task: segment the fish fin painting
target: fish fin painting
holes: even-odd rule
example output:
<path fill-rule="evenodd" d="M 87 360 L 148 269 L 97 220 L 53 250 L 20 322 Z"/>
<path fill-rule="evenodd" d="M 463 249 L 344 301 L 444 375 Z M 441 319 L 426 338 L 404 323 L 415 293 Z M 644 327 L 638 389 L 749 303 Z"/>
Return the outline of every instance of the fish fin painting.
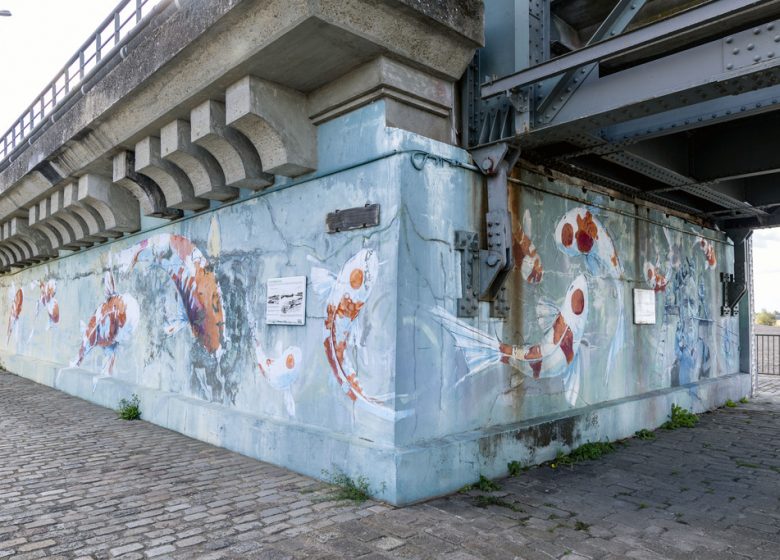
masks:
<path fill-rule="evenodd" d="M 298 378 L 302 365 L 302 352 L 298 346 L 289 346 L 283 351 L 280 346 L 271 354 L 267 353 L 259 341 L 255 339 L 255 353 L 257 364 L 261 374 L 271 387 L 283 394 L 285 409 L 290 417 L 295 417 L 295 402 L 292 392 L 292 387 Z"/>
<path fill-rule="evenodd" d="M 166 334 L 174 335 L 188 325 L 193 336 L 207 352 L 219 358 L 224 350 L 222 345 L 225 323 L 222 293 L 216 276 L 209 262 L 193 242 L 185 237 L 174 234 L 161 234 L 149 238 L 120 254 L 117 260 L 127 269 L 132 270 L 140 263 L 146 263 L 165 272 L 175 287 L 179 305 L 179 315 L 164 327 Z"/>
<path fill-rule="evenodd" d="M 113 373 L 116 357 L 116 352 L 119 345 L 131 341 L 140 317 L 140 309 L 136 300 L 130 293 L 118 294 L 116 290 L 113 274 L 108 270 L 104 276 L 103 282 L 105 299 L 96 309 L 86 323 L 81 322 L 82 341 L 76 358 L 71 367 L 79 367 L 94 348 L 103 348 L 105 358 L 101 371 L 101 376 L 109 376 Z M 93 383 L 93 390 L 97 382 L 97 377 Z"/>
<path fill-rule="evenodd" d="M 379 262 L 376 252 L 370 248 L 364 248 L 348 259 L 336 275 L 319 267 L 312 267 L 311 274 L 313 289 L 323 299 L 326 309 L 326 317 L 324 323 L 324 345 L 325 355 L 333 375 L 341 390 L 355 405 L 382 419 L 393 420 L 399 416 L 387 403 L 385 399 L 366 394 L 362 387 L 359 379 L 361 375 L 356 365 L 355 355 L 359 345 L 358 333 L 364 309 L 378 279 Z"/>
<path fill-rule="evenodd" d="M 507 344 L 453 316 L 441 308 L 433 308 L 432 313 L 452 336 L 466 361 L 467 373 L 456 385 L 498 363 L 506 363 L 526 376 L 535 379 L 560 377 L 564 387 L 564 396 L 569 405 L 574 406 L 579 396 L 581 372 L 575 359 L 578 355 L 587 319 L 589 304 L 589 289 L 584 275 L 578 275 L 570 285 L 561 304 L 557 306 L 557 313 L 550 326 L 535 343 L 518 346 Z"/>
<path fill-rule="evenodd" d="M 11 337 L 16 331 L 17 323 L 23 309 L 24 293 L 21 287 L 17 289 L 13 283 L 9 291 L 10 307 L 7 331 L 7 343 L 10 342 Z"/>
<path fill-rule="evenodd" d="M 624 345 L 625 329 L 625 315 L 622 280 L 624 273 L 613 239 L 603 224 L 589 209 L 582 207 L 575 207 L 564 214 L 557 224 L 554 233 L 555 244 L 560 251 L 570 257 L 583 257 L 590 273 L 595 276 L 605 276 L 611 280 L 614 287 L 617 304 L 617 320 L 613 333 L 604 374 L 604 384 L 608 384 L 610 372 L 615 368 L 618 354 Z"/>
<path fill-rule="evenodd" d="M 700 250 L 703 254 L 705 259 L 705 269 L 714 269 L 717 265 L 717 259 L 715 249 L 712 243 L 702 237 L 697 237 L 694 243 Z"/>
<path fill-rule="evenodd" d="M 669 273 L 664 274 L 660 270 L 660 265 L 657 261 L 655 265 L 647 261 L 645 261 L 643 268 L 645 280 L 656 293 L 665 291 L 668 282 L 667 278 Z"/>
<path fill-rule="evenodd" d="M 56 298 L 56 282 L 53 278 L 46 281 L 41 280 L 39 283 L 40 295 L 36 307 L 36 317 L 41 309 L 45 309 L 48 317 L 47 330 L 53 326 L 58 325 L 60 318 L 60 314 L 58 302 Z"/>
<path fill-rule="evenodd" d="M 543 269 L 540 256 L 538 254 L 536 248 L 531 239 L 531 227 L 532 222 L 530 213 L 526 208 L 523 221 L 523 227 L 518 230 L 513 231 L 513 241 L 512 248 L 515 266 L 519 268 L 522 278 L 527 282 L 531 284 L 537 284 L 542 281 L 543 273 Z"/>

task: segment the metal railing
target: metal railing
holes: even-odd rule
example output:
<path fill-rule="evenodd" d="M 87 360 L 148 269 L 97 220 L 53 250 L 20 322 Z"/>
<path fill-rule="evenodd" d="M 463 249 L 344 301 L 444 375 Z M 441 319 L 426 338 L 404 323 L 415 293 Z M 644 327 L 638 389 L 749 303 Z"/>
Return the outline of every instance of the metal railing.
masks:
<path fill-rule="evenodd" d="M 762 374 L 773 374 L 780 375 L 780 334 L 755 334 L 756 348 L 757 373 Z"/>
<path fill-rule="evenodd" d="M 171 0 L 122 0 L 107 18 L 99 25 L 97 29 L 67 62 L 62 69 L 22 114 L 0 138 L 0 164 L 6 163 L 8 158 L 37 132 L 48 122 L 54 111 L 79 92 L 84 93 L 79 86 L 98 68 L 111 58 L 119 54 L 120 49 L 149 21 L 150 14 L 163 8 Z"/>

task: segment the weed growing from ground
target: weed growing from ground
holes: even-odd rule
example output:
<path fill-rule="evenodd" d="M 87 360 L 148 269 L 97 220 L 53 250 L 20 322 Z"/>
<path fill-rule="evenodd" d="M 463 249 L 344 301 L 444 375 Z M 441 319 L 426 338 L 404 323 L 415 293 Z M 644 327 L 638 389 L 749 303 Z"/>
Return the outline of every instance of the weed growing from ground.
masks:
<path fill-rule="evenodd" d="M 340 471 L 336 471 L 332 473 L 323 469 L 323 474 L 330 479 L 331 484 L 337 487 L 333 498 L 337 500 L 347 500 L 361 503 L 371 498 L 368 480 L 362 475 L 354 479 L 345 473 Z"/>
<path fill-rule="evenodd" d="M 570 454 L 558 457 L 558 463 L 570 465 L 583 461 L 599 459 L 604 455 L 611 453 L 616 449 L 611 442 L 588 442 L 574 449 Z"/>
<path fill-rule="evenodd" d="M 484 476 L 485 475 L 480 475 L 479 480 L 475 483 L 466 485 L 459 490 L 460 493 L 464 493 L 468 492 L 472 490 L 478 490 L 484 492 L 489 492 L 496 491 L 500 490 L 500 485 Z"/>
<path fill-rule="evenodd" d="M 739 402 L 743 404 L 747 404 L 749 401 L 747 397 L 745 396 L 743 396 L 743 397 L 739 399 Z"/>
<path fill-rule="evenodd" d="M 737 405 L 733 400 L 729 399 L 725 401 L 724 405 L 729 408 L 733 408 L 737 407 Z"/>
<path fill-rule="evenodd" d="M 674 430 L 680 428 L 694 428 L 698 422 L 698 417 L 693 413 L 673 403 L 671 410 L 671 415 L 670 420 L 664 423 L 661 427 L 668 430 Z"/>
<path fill-rule="evenodd" d="M 509 475 L 513 477 L 520 475 L 523 470 L 522 464 L 518 461 L 512 461 L 507 464 Z"/>
<path fill-rule="evenodd" d="M 126 420 L 136 420 L 141 418 L 140 400 L 137 394 L 134 393 L 129 399 L 122 398 L 119 402 L 119 407 L 117 411 L 119 418 Z"/>
<path fill-rule="evenodd" d="M 652 440 L 656 438 L 656 436 L 654 432 L 646 429 L 642 429 L 634 433 L 636 438 L 643 440 Z"/>
<path fill-rule="evenodd" d="M 581 521 L 577 520 L 574 527 L 576 531 L 586 531 L 589 529 L 590 525 Z"/>

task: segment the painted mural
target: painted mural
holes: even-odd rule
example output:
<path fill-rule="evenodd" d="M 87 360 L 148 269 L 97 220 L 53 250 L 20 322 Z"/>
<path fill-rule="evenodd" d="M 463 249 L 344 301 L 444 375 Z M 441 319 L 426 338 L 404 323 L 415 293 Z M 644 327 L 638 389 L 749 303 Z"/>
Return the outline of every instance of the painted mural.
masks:
<path fill-rule="evenodd" d="M 218 357 L 223 353 L 222 340 L 225 322 L 223 309 L 221 289 L 210 264 L 198 248 L 186 237 L 174 234 L 161 234 L 146 239 L 118 257 L 119 262 L 123 264 L 125 269 L 133 270 L 138 263 L 146 263 L 165 272 L 173 283 L 178 303 L 178 313 L 163 327 L 167 335 L 171 336 L 188 327 L 195 338 L 207 352 Z"/>
<path fill-rule="evenodd" d="M 7 330 L 7 342 L 10 341 L 12 334 L 17 333 L 17 324 L 23 308 L 24 294 L 22 288 L 17 289 L 13 283 L 9 291 L 10 309 Z"/>
<path fill-rule="evenodd" d="M 86 323 L 81 322 L 82 339 L 78 354 L 71 367 L 80 366 L 93 349 L 102 347 L 105 357 L 101 371 L 101 376 L 109 376 L 113 373 L 118 345 L 132 342 L 132 336 L 139 322 L 140 310 L 137 300 L 130 294 L 118 294 L 115 287 L 114 277 L 110 270 L 104 274 L 104 293 L 105 299 L 98 307 Z M 92 381 L 95 385 L 98 379 Z"/>
<path fill-rule="evenodd" d="M 516 346 L 503 343 L 496 338 L 457 319 L 441 308 L 436 308 L 432 311 L 453 337 L 466 361 L 468 374 L 459 380 L 458 384 L 488 368 L 499 363 L 506 363 L 533 379 L 562 377 L 566 401 L 573 406 L 578 398 L 582 373 L 577 358 L 588 313 L 589 292 L 585 276 L 579 275 L 571 284 L 562 303 L 558 305 L 545 301 L 540 301 L 537 311 L 540 324 L 545 331 L 542 339 L 536 343 Z"/>
<path fill-rule="evenodd" d="M 273 354 L 266 353 L 261 343 L 255 340 L 255 350 L 258 367 L 263 377 L 272 388 L 283 393 L 285 408 L 289 416 L 295 417 L 295 403 L 292 391 L 292 386 L 298 379 L 302 366 L 302 353 L 300 347 L 290 346 L 283 350 L 279 344 Z"/>
<path fill-rule="evenodd" d="M 47 325 L 47 329 L 58 324 L 60 319 L 59 306 L 56 296 L 56 282 L 53 278 L 46 281 L 41 280 L 38 285 L 40 292 L 39 298 L 36 303 L 36 308 L 35 317 L 39 316 L 41 309 L 45 310 L 48 318 Z"/>
<path fill-rule="evenodd" d="M 378 279 L 379 260 L 374 249 L 367 248 L 361 250 L 347 261 L 336 275 L 321 267 L 313 267 L 311 271 L 312 288 L 325 303 L 324 340 L 325 355 L 334 377 L 344 394 L 357 406 L 381 418 L 394 419 L 394 411 L 386 402 L 389 396 L 367 395 L 361 386 L 354 356 L 360 346 L 364 325 L 361 312 L 366 304 Z"/>

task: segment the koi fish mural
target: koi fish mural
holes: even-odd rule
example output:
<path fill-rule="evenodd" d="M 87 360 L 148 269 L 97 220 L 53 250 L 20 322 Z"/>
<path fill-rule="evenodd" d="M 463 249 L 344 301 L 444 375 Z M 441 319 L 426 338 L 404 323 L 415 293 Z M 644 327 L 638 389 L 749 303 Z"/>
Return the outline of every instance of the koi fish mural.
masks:
<path fill-rule="evenodd" d="M 657 293 L 665 290 L 668 282 L 667 277 L 659 271 L 660 265 L 657 263 L 654 265 L 647 261 L 645 261 L 643 269 L 644 269 L 644 276 L 651 288 Z"/>
<path fill-rule="evenodd" d="M 613 280 L 617 305 L 618 316 L 609 350 L 604 376 L 604 384 L 608 382 L 610 372 L 614 369 L 617 354 L 623 346 L 625 331 L 625 314 L 622 282 L 623 270 L 613 240 L 604 226 L 587 208 L 577 207 L 568 211 L 557 223 L 554 234 L 557 248 L 566 255 L 574 257 L 584 257 L 588 270 L 595 276 L 605 275 Z"/>
<path fill-rule="evenodd" d="M 291 389 L 298 377 L 302 364 L 302 354 L 300 348 L 291 345 L 282 351 L 280 344 L 276 349 L 273 357 L 266 353 L 261 343 L 255 340 L 255 351 L 258 367 L 262 375 L 271 387 L 283 393 L 286 411 L 291 417 L 295 417 L 295 403 Z"/>
<path fill-rule="evenodd" d="M 7 342 L 9 342 L 12 334 L 15 332 L 18 319 L 21 314 L 23 307 L 24 294 L 22 288 L 16 289 L 14 285 L 12 284 L 9 295 L 10 302 L 10 308 L 7 332 Z"/>
<path fill-rule="evenodd" d="M 342 390 L 352 402 L 382 419 L 395 419 L 395 413 L 384 401 L 381 397 L 367 395 L 361 387 L 354 357 L 362 333 L 361 320 L 361 312 L 370 296 L 378 277 L 379 265 L 377 255 L 373 249 L 367 248 L 361 250 L 346 262 L 337 275 L 318 267 L 312 267 L 311 276 L 313 289 L 326 303 L 326 317 L 324 323 L 324 346 L 326 358 L 334 376 Z"/>
<path fill-rule="evenodd" d="M 71 367 L 78 367 L 94 348 L 102 348 L 106 356 L 101 372 L 102 376 L 112 375 L 116 357 L 116 352 L 118 345 L 131 340 L 139 321 L 140 313 L 139 306 L 135 298 L 130 294 L 117 294 L 113 276 L 111 272 L 107 271 L 104 276 L 104 287 L 105 301 L 99 305 L 86 324 L 81 322 L 82 340 L 77 357 Z M 93 384 L 93 389 L 97 382 L 96 377 Z"/>
<path fill-rule="evenodd" d="M 705 259 L 705 269 L 714 269 L 717 265 L 717 259 L 715 250 L 713 244 L 709 241 L 701 237 L 698 237 L 694 244 L 698 245 L 699 249 L 701 250 L 704 255 Z"/>
<path fill-rule="evenodd" d="M 544 333 L 538 342 L 521 346 L 513 346 L 502 342 L 496 337 L 482 331 L 456 318 L 440 307 L 434 308 L 432 313 L 450 333 L 464 357 L 468 372 L 457 384 L 495 364 L 506 363 L 529 377 L 536 379 L 542 378 L 563 377 L 564 395 L 568 403 L 573 406 L 578 399 L 581 380 L 581 371 L 576 359 L 581 345 L 589 308 L 589 291 L 584 275 L 578 275 L 570 285 L 560 306 L 547 302 L 539 302 L 537 314 Z"/>
<path fill-rule="evenodd" d="M 56 280 L 50 279 L 45 282 L 43 280 L 39 281 L 40 295 L 36 305 L 36 318 L 39 314 L 41 309 L 45 309 L 48 316 L 48 320 L 47 329 L 59 323 L 60 315 L 59 306 L 56 297 Z"/>
<path fill-rule="evenodd" d="M 222 353 L 222 343 L 225 323 L 222 294 L 216 277 L 208 261 L 198 248 L 187 238 L 174 234 L 161 234 L 149 238 L 120 254 L 119 261 L 128 269 L 133 269 L 139 262 L 145 262 L 164 271 L 169 277 L 175 287 L 179 303 L 178 316 L 163 327 L 167 335 L 172 336 L 188 325 L 196 340 L 210 353 L 219 357 Z"/>
<path fill-rule="evenodd" d="M 540 257 L 530 237 L 531 231 L 531 218 L 529 210 L 526 209 L 524 214 L 523 227 L 518 231 L 513 231 L 513 242 L 512 249 L 516 267 L 519 267 L 522 277 L 529 283 L 534 284 L 542 282 L 543 269 Z"/>

